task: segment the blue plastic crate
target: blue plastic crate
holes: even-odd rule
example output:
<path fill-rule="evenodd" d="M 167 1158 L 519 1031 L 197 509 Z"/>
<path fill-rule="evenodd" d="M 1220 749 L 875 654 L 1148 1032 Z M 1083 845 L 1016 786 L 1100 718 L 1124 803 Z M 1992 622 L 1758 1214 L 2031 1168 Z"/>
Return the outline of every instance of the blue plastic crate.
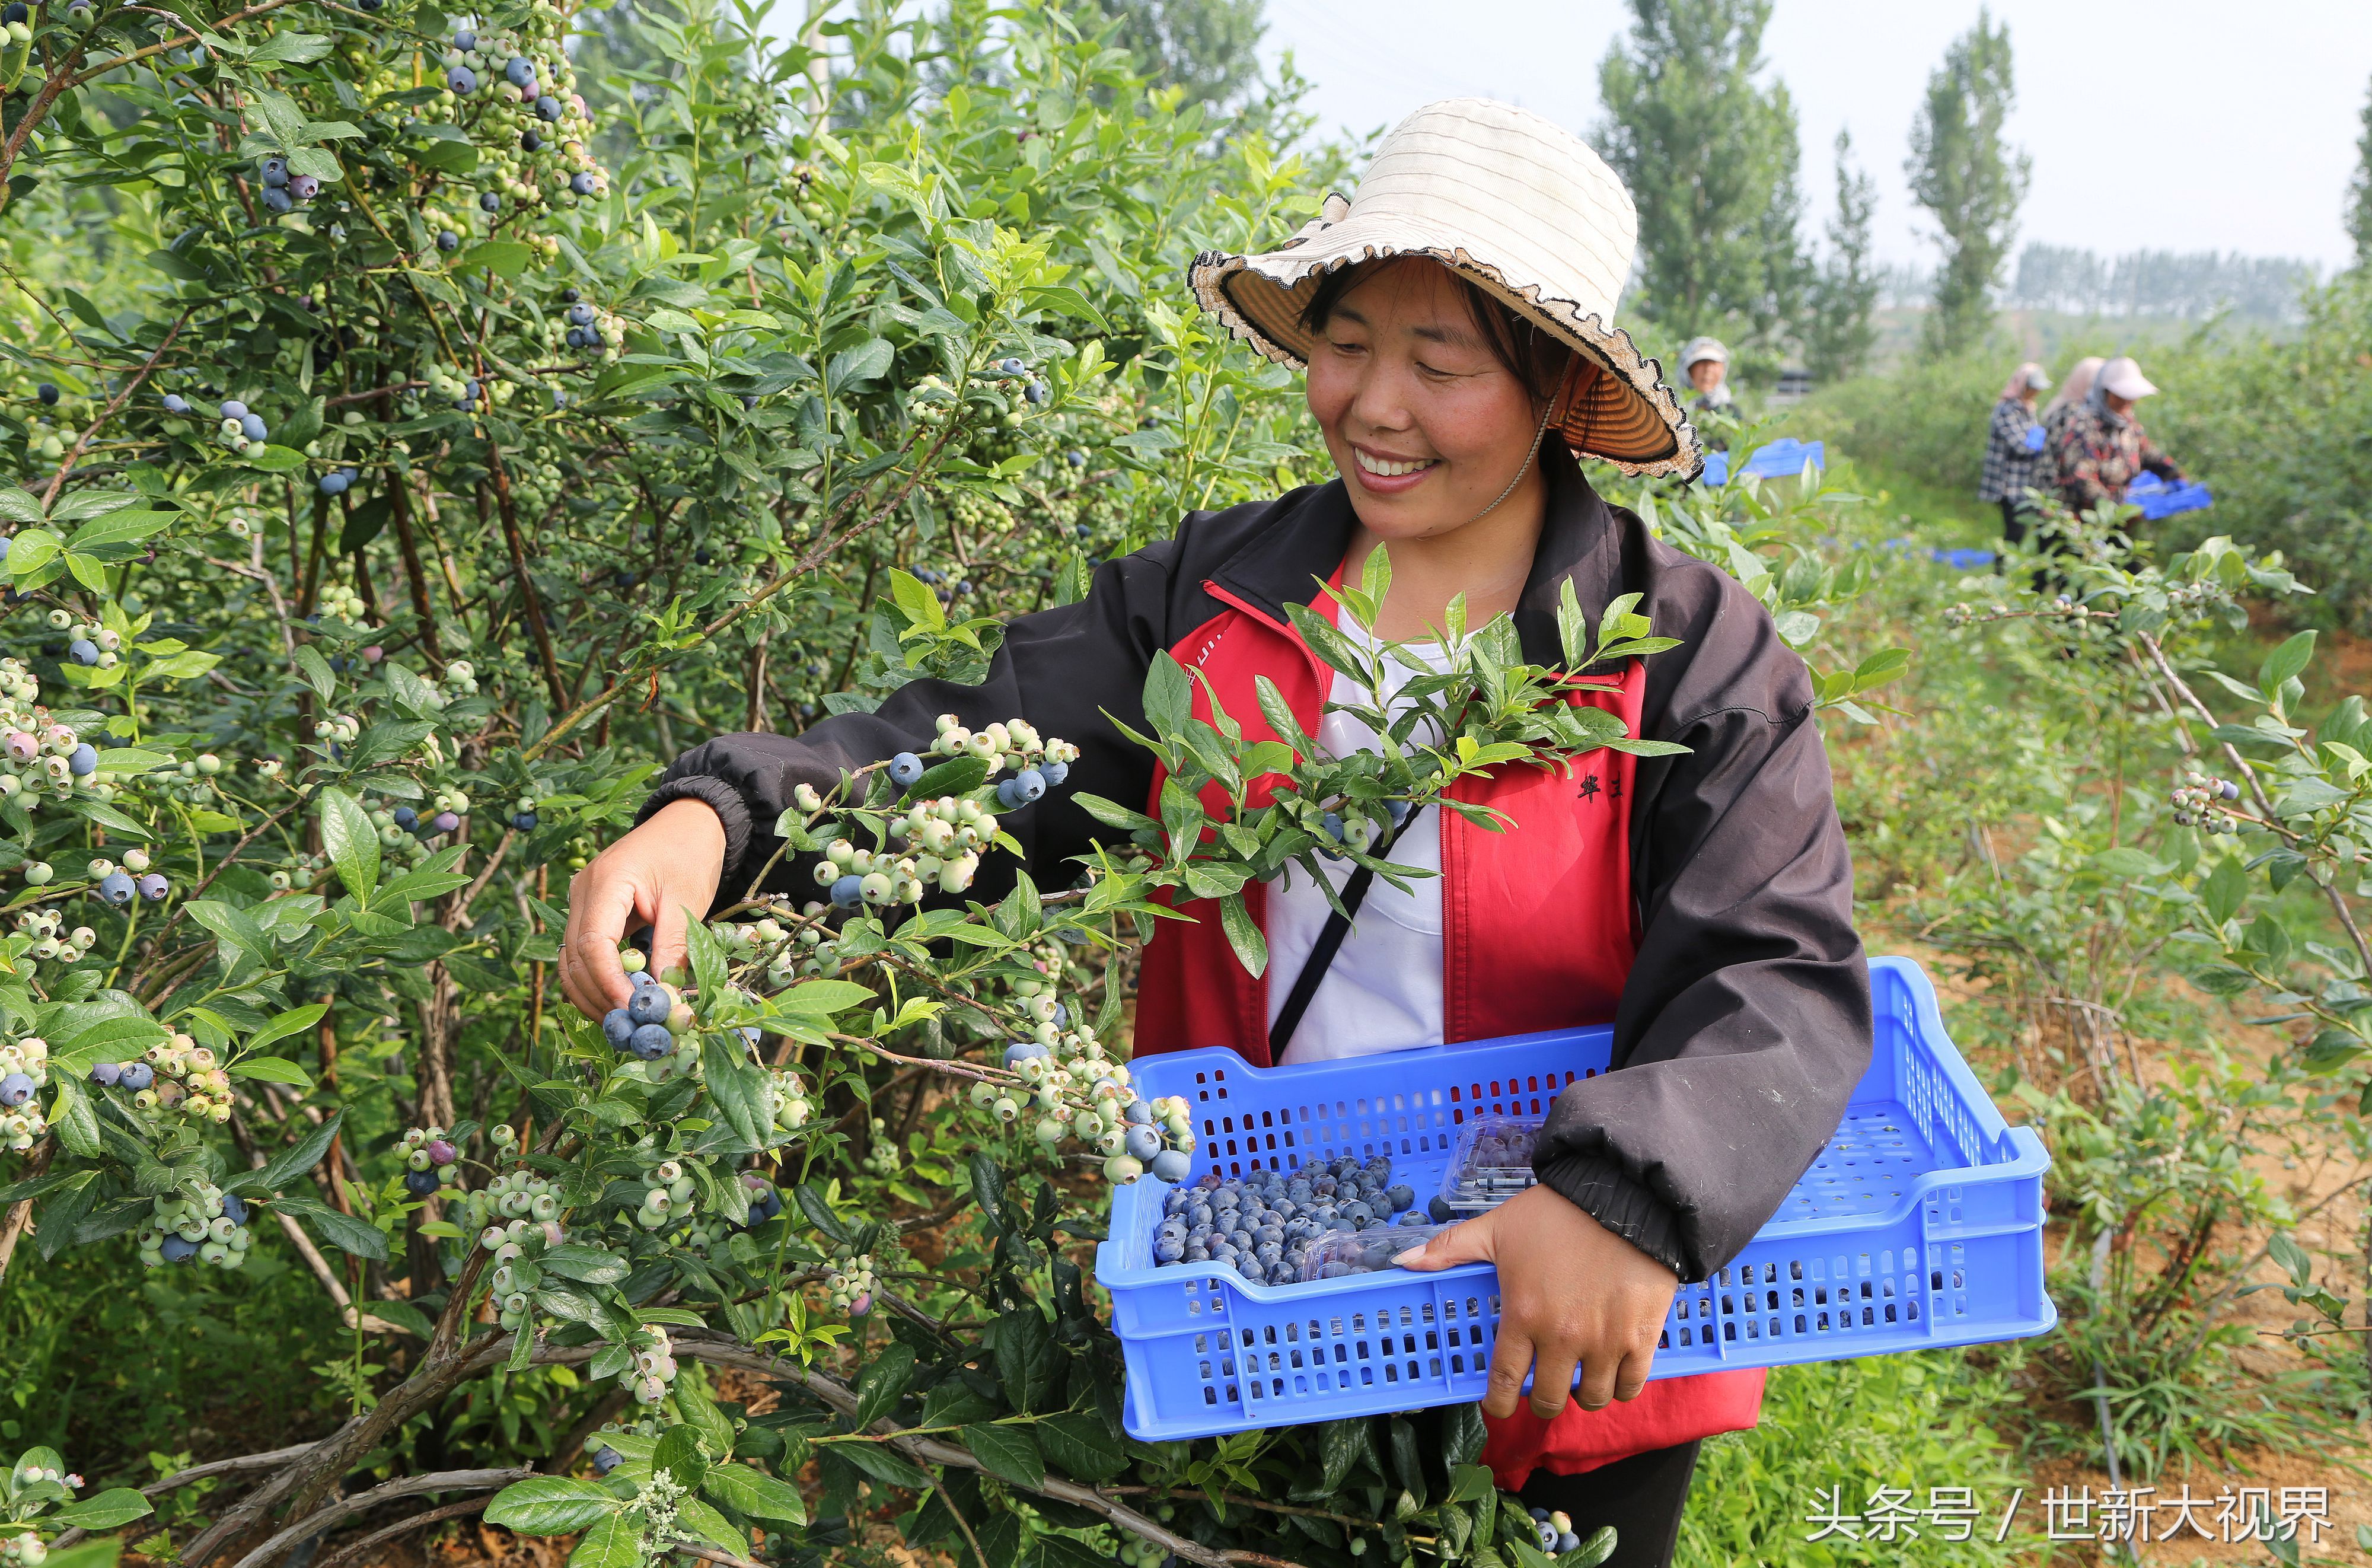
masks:
<path fill-rule="evenodd" d="M 1840 1127 L 1755 1239 L 1715 1279 L 1679 1289 L 1652 1371 L 1657 1377 L 2009 1340 L 2048 1331 L 2058 1316 L 2044 1290 L 2041 1180 L 2050 1160 L 2032 1130 L 2007 1127 L 1945 1034 L 1931 982 L 1909 959 L 1872 959 L 1877 1046 Z M 1174 1439 L 1473 1401 L 1482 1397 L 1499 1307 L 1494 1268 L 1476 1263 L 1426 1275 L 1401 1271 L 1278 1286 L 1249 1284 L 1228 1265 L 1151 1266 L 1151 1242 L 1168 1185 L 1148 1177 L 1116 1190 L 1096 1265 L 1125 1353 L 1125 1428 L 1143 1440 Z M 1605 1069 L 1611 1031 L 1601 1026 L 1261 1071 L 1218 1048 L 1149 1057 L 1132 1070 L 1145 1095 L 1188 1097 L 1199 1134 L 1195 1176 L 1388 1153 L 1398 1176 L 1424 1193 L 1437 1184 L 1465 1119 L 1488 1112 L 1538 1120 L 1564 1085 Z"/>
<path fill-rule="evenodd" d="M 2213 505 L 2213 495 L 2205 486 L 2191 480 L 2170 484 L 2156 474 L 2145 471 L 2133 479 L 2125 488 L 2124 501 L 2140 508 L 2145 520 L 2157 520 L 2184 512 L 2207 509 Z"/>

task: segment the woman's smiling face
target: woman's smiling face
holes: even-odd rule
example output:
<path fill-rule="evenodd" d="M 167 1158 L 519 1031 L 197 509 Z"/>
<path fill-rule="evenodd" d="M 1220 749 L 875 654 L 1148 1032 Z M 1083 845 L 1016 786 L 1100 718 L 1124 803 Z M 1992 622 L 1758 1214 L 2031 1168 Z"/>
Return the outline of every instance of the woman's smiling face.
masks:
<path fill-rule="evenodd" d="M 1499 360 L 1478 324 L 1462 285 L 1446 268 L 1428 260 L 1415 259 L 1383 265 L 1342 296 L 1310 348 L 1306 396 L 1363 525 L 1386 540 L 1430 538 L 1456 530 L 1493 505 L 1523 465 L 1540 427 L 1542 410 L 1522 381 Z M 1531 466 L 1509 503 L 1517 503 L 1525 487 L 1542 484 L 1538 467 Z"/>

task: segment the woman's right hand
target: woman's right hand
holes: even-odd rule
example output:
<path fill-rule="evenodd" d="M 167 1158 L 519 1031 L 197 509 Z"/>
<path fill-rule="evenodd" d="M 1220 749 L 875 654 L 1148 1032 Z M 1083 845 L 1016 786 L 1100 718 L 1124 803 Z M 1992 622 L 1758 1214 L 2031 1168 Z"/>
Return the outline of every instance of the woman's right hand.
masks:
<path fill-rule="evenodd" d="M 599 1021 L 608 1011 L 627 1002 L 632 991 L 617 949 L 629 930 L 647 924 L 653 932 L 648 964 L 655 975 L 684 962 L 686 921 L 703 916 L 714 902 L 723 875 L 727 836 L 714 809 L 695 799 L 676 799 L 597 856 L 570 881 L 568 924 L 558 962 L 564 993 L 589 1018 Z"/>

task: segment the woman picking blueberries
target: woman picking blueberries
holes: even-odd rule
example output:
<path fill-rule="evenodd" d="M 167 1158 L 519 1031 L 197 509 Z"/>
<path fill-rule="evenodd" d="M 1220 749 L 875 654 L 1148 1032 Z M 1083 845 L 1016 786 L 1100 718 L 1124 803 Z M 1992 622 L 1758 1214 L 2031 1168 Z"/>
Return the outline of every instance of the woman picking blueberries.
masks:
<path fill-rule="evenodd" d="M 1358 699 L 1293 633 L 1283 607 L 1304 602 L 1356 633 L 1318 583 L 1356 579 L 1371 552 L 1388 546 L 1393 573 L 1375 633 L 1424 657 L 1461 593 L 1472 625 L 1510 615 L 1530 663 L 1559 662 L 1554 610 L 1568 583 L 1592 619 L 1624 593 L 1677 647 L 1629 667 L 1609 702 L 1636 734 L 1688 749 L 1664 757 L 1592 752 L 1563 772 L 1517 766 L 1459 796 L 1490 806 L 1513 826 L 1496 834 L 1435 809 L 1411 819 L 1389 857 L 1438 875 L 1371 887 L 1346 935 L 1320 890 L 1292 875 L 1246 889 L 1273 956 L 1264 978 L 1242 970 L 1209 906 L 1163 924 L 1143 958 L 1134 1053 L 1223 1044 L 1266 1066 L 1611 1021 L 1617 1070 L 1567 1086 L 1535 1143 L 1537 1185 L 1401 1260 L 1417 1270 L 1493 1260 L 1504 1299 L 1487 1398 L 1488 1464 L 1531 1505 L 1619 1529 L 1618 1564 L 1668 1562 L 1701 1438 L 1755 1424 L 1763 1376 L 1754 1370 L 1646 1381 L 1677 1283 L 1712 1276 L 1754 1236 L 1833 1130 L 1871 1052 L 1869 981 L 1851 915 L 1851 872 L 1806 671 L 1754 598 L 1722 571 L 1671 550 L 1585 482 L 1576 455 L 1643 474 L 1693 475 L 1702 456 L 1671 391 L 1610 319 L 1636 235 L 1630 193 L 1577 138 L 1526 110 L 1471 99 L 1420 109 L 1387 138 L 1357 191 L 1270 254 L 1201 256 L 1191 276 L 1199 303 L 1269 358 L 1306 367 L 1308 405 L 1341 477 L 1258 504 L 1185 517 L 1175 537 L 1102 565 L 1083 602 L 1016 620 L 979 688 L 917 680 L 871 714 L 831 717 L 798 736 L 721 736 L 676 761 L 632 830 L 576 878 L 562 975 L 572 1000 L 596 1018 L 629 997 L 616 948 L 629 928 L 653 926 L 656 967 L 681 961 L 683 913 L 742 889 L 776 847 L 769 829 L 802 783 L 829 791 L 843 771 L 927 747 L 941 712 L 976 728 L 1014 714 L 1078 743 L 1068 788 L 1003 818 L 1040 881 L 1066 885 L 1099 829 L 1074 794 L 1151 801 L 1155 761 L 1103 716 L 1143 729 L 1142 683 L 1160 650 L 1202 674 L 1253 740 L 1263 737 L 1253 681 L 1274 679 L 1306 730 L 1340 754 L 1376 738 L 1326 703 Z"/>

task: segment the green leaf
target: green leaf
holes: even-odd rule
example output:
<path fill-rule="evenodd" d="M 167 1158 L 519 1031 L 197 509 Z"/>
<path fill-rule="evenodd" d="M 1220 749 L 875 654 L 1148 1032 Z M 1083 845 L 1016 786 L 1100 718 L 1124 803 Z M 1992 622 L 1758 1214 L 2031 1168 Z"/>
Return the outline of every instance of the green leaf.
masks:
<path fill-rule="evenodd" d="M 734 1431 L 731 1423 L 696 1380 L 680 1377 L 671 1389 L 678 1410 L 686 1423 L 693 1427 L 704 1441 L 710 1453 L 716 1455 L 730 1455 L 734 1445 Z"/>
<path fill-rule="evenodd" d="M 593 1482 L 563 1476 L 533 1476 L 511 1484 L 496 1495 L 484 1513 L 485 1521 L 527 1535 L 556 1535 L 582 1531 L 614 1517 L 622 1506 L 622 1501 Z"/>
<path fill-rule="evenodd" d="M 958 1435 L 988 1472 L 1024 1488 L 1034 1488 L 1044 1483 L 1045 1465 L 1037 1444 L 1023 1427 L 976 1423 L 961 1428 Z"/>
<path fill-rule="evenodd" d="M 230 1077 L 241 1079 L 251 1079 L 285 1085 L 309 1090 L 311 1084 L 309 1076 L 294 1063 L 279 1056 L 264 1055 L 241 1057 L 226 1070 Z"/>
<path fill-rule="evenodd" d="M 272 473 L 285 473 L 305 467 L 307 459 L 301 451 L 276 445 L 251 445 L 245 453 L 244 459 L 250 468 Z"/>
<path fill-rule="evenodd" d="M 2296 633 L 2274 649 L 2262 664 L 2259 675 L 2260 690 L 2269 703 L 2285 682 L 2300 675 L 2311 661 L 2317 634 L 2313 630 Z"/>
<path fill-rule="evenodd" d="M 1182 730 L 1192 716 L 1192 688 L 1190 677 L 1173 656 L 1165 650 L 1156 654 L 1144 686 L 1144 703 L 1146 721 L 1165 738 Z"/>
<path fill-rule="evenodd" d="M 276 1211 L 311 1222 L 328 1242 L 353 1255 L 373 1261 L 385 1261 L 389 1255 L 387 1235 L 372 1225 L 308 1198 L 285 1194 L 273 1202 Z"/>
<path fill-rule="evenodd" d="M 981 787 L 987 776 L 986 763 L 981 759 L 966 755 L 938 763 L 931 767 L 906 791 L 906 798 L 920 800 L 949 796 L 960 797 Z"/>
<path fill-rule="evenodd" d="M 875 994 L 870 988 L 849 981 L 831 980 L 810 980 L 773 998 L 774 1005 L 783 1011 L 800 1016 L 818 1016 L 835 1015 L 875 1000 Z"/>
<path fill-rule="evenodd" d="M 487 240 L 475 245 L 459 258 L 459 265 L 468 271 L 485 270 L 507 279 L 518 276 L 533 261 L 534 253 L 526 244 L 509 240 Z"/>
<path fill-rule="evenodd" d="M 827 380 L 830 392 L 843 393 L 853 384 L 879 377 L 889 370 L 894 359 L 894 349 L 885 339 L 874 338 L 856 347 L 845 350 L 832 357 L 829 364 Z"/>
<path fill-rule="evenodd" d="M 1036 1436 L 1048 1464 L 1075 1479 L 1092 1483 L 1113 1480 L 1126 1469 L 1129 1460 L 1098 1416 L 1083 1413 L 1065 1413 L 1046 1418 L 1036 1425 Z"/>
<path fill-rule="evenodd" d="M 619 1283 L 626 1278 L 630 1269 L 626 1260 L 609 1251 L 591 1246 L 572 1243 L 548 1249 L 535 1261 L 546 1271 L 580 1283 L 599 1285 Z"/>
<path fill-rule="evenodd" d="M 147 1499 L 135 1490 L 118 1486 L 57 1508 L 42 1522 L 70 1526 L 90 1531 L 108 1530 L 154 1512 Z"/>
<path fill-rule="evenodd" d="M 330 1010 L 328 1002 L 318 1002 L 278 1014 L 265 1026 L 252 1034 L 248 1042 L 249 1049 L 257 1050 L 283 1040 L 309 1032 Z"/>
<path fill-rule="evenodd" d="M 802 1496 L 796 1488 L 742 1463 L 728 1462 L 711 1469 L 702 1489 L 710 1496 L 749 1517 L 803 1527 L 809 1522 Z"/>
<path fill-rule="evenodd" d="M 359 901 L 366 902 L 370 892 L 377 888 L 380 868 L 380 848 L 377 830 L 357 802 L 336 787 L 324 787 L 320 794 L 322 843 L 347 890 Z"/>
<path fill-rule="evenodd" d="M 830 1451 L 876 1481 L 910 1491 L 920 1492 L 933 1485 L 930 1476 L 882 1444 L 869 1443 L 833 1444 Z"/>
<path fill-rule="evenodd" d="M 1219 903 L 1223 928 L 1238 960 L 1249 973 L 1256 978 L 1263 974 L 1269 957 L 1264 935 L 1248 910 L 1243 895 L 1238 892 L 1227 895 Z"/>
<path fill-rule="evenodd" d="M 33 575 L 56 559 L 64 546 L 59 535 L 44 528 L 25 528 L 11 537 L 9 552 L 5 563 L 6 569 L 12 576 L 26 577 Z"/>
<path fill-rule="evenodd" d="M 343 1121 L 342 1109 L 310 1128 L 300 1141 L 269 1158 L 264 1165 L 229 1183 L 237 1191 L 257 1194 L 278 1192 L 308 1175 L 321 1160 Z"/>
<path fill-rule="evenodd" d="M 326 183 L 343 180 L 343 170 L 336 157 L 327 150 L 320 147 L 303 147 L 294 149 L 288 154 L 287 165 L 290 174 L 308 175 Z"/>
<path fill-rule="evenodd" d="M 857 1405 L 853 1419 L 860 1431 L 889 1415 L 912 1385 L 917 1362 L 913 1350 L 902 1343 L 893 1342 L 862 1371 L 856 1385 Z"/>
<path fill-rule="evenodd" d="M 568 1559 L 568 1568 L 640 1568 L 643 1558 L 639 1531 L 625 1516 L 613 1512 L 587 1527 Z"/>
<path fill-rule="evenodd" d="M 300 673 L 323 702 L 328 702 L 336 686 L 337 679 L 320 654 L 311 645 L 300 645 L 295 651 L 293 656 Z"/>
<path fill-rule="evenodd" d="M 677 1504 L 679 1524 L 701 1539 L 739 1554 L 746 1554 L 750 1545 L 747 1531 L 738 1528 L 712 1507 L 695 1497 L 684 1497 Z"/>
<path fill-rule="evenodd" d="M 696 1489 L 706 1475 L 708 1464 L 701 1450 L 697 1430 L 689 1424 L 677 1424 L 662 1434 L 654 1451 L 652 1461 L 655 1468 L 668 1470 L 686 1489 Z"/>

